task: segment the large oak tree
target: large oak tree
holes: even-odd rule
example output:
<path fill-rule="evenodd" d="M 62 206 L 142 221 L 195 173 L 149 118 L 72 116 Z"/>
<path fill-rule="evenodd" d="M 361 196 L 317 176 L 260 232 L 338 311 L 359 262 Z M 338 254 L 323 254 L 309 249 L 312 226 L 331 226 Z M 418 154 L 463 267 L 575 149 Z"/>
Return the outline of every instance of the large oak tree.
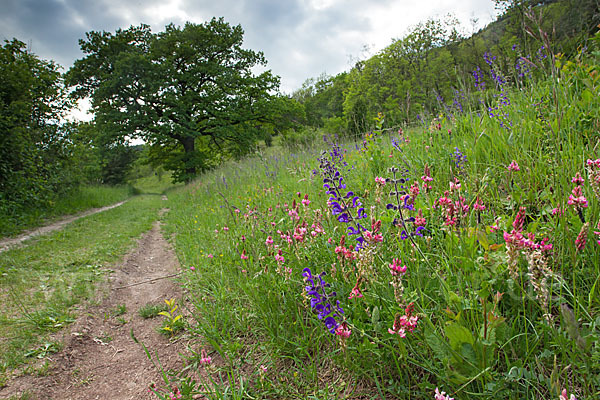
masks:
<path fill-rule="evenodd" d="M 183 29 L 169 24 L 162 33 L 154 34 L 147 25 L 109 32 L 88 32 L 80 44 L 85 57 L 76 61 L 67 74 L 66 80 L 69 85 L 75 87 L 74 96 L 78 98 L 90 97 L 97 124 L 105 134 L 117 141 L 123 141 L 127 138 L 141 138 L 152 145 L 154 155 L 161 159 L 167 168 L 173 170 L 176 180 L 187 180 L 224 157 L 241 154 L 261 135 L 259 123 L 268 121 L 270 101 L 279 84 L 279 79 L 269 71 L 254 74 L 256 67 L 264 69 L 266 61 L 262 53 L 242 48 L 243 32 L 241 26 L 231 26 L 222 19 L 214 19 L 203 24 L 186 23 Z"/>

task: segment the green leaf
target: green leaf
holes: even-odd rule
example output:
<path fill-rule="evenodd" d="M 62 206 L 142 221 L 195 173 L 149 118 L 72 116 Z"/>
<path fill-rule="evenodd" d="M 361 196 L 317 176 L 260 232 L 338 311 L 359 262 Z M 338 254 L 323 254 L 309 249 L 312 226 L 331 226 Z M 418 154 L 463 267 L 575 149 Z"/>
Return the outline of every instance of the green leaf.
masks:
<path fill-rule="evenodd" d="M 446 342 L 438 335 L 434 331 L 429 331 L 425 333 L 425 340 L 433 352 L 435 357 L 442 361 L 448 360 L 451 356 Z"/>
<path fill-rule="evenodd" d="M 474 339 L 471 332 L 466 328 L 456 323 L 451 323 L 446 326 L 445 333 L 448 338 L 450 342 L 450 345 L 454 350 L 459 351 L 463 343 L 474 344 Z"/>

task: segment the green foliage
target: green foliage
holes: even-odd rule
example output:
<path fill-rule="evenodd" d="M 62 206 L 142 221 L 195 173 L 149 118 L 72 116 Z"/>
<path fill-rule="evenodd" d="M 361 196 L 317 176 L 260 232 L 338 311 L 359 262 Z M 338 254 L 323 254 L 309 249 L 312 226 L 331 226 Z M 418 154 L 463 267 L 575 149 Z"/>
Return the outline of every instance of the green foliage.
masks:
<path fill-rule="evenodd" d="M 76 87 L 75 94 L 79 98 L 90 96 L 97 123 L 112 141 L 123 143 L 126 137 L 144 138 L 152 147 L 153 159 L 173 171 L 173 179 L 181 181 L 190 180 L 197 172 L 205 170 L 225 159 L 238 157 L 248 151 L 256 141 L 264 136 L 259 125 L 269 120 L 270 93 L 278 87 L 278 80 L 269 70 L 254 76 L 252 68 L 266 64 L 263 54 L 242 48 L 243 32 L 240 26 L 231 26 L 221 18 L 201 24 L 186 23 L 183 28 L 168 24 L 164 32 L 153 34 L 147 25 L 117 31 L 113 34 L 106 32 L 87 32 L 85 40 L 80 41 L 85 57 L 77 61 L 67 74 L 67 84 Z"/>
<path fill-rule="evenodd" d="M 6 42 L 0 49 L 0 133 L 0 213 L 16 214 L 26 207 L 48 205 L 59 195 L 70 189 L 78 183 L 77 174 L 70 160 L 70 143 L 61 130 L 58 121 L 68 105 L 59 67 L 54 62 L 41 60 L 27 50 L 25 44 L 14 39 Z"/>

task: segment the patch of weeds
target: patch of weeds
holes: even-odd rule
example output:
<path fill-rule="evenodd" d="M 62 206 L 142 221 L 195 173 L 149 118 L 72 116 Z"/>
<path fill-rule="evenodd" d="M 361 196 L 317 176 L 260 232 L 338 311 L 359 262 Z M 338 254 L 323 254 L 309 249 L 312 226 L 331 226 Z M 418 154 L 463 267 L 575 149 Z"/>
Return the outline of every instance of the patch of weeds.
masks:
<path fill-rule="evenodd" d="M 117 324 L 120 325 L 124 325 L 128 323 L 127 319 L 123 317 L 118 317 L 117 320 Z"/>
<path fill-rule="evenodd" d="M 112 311 L 113 316 L 119 316 L 125 314 L 127 311 L 126 306 L 125 304 L 121 304 L 117 306 L 116 309 Z"/>
<path fill-rule="evenodd" d="M 30 400 L 33 398 L 29 391 L 27 391 L 20 394 L 11 396 L 6 400 Z"/>
<path fill-rule="evenodd" d="M 100 344 L 105 345 L 113 341 L 113 338 L 109 335 L 105 333 L 104 333 L 100 336 L 95 338 L 94 340 L 98 342 L 100 342 Z"/>
<path fill-rule="evenodd" d="M 49 360 L 44 360 L 44 363 L 41 365 L 31 365 L 26 367 L 23 371 L 24 374 L 30 375 L 43 376 L 47 376 L 49 373 L 51 368 L 51 364 Z"/>
<path fill-rule="evenodd" d="M 138 314 L 144 319 L 148 319 L 153 318 L 157 316 L 162 312 L 166 312 L 169 310 L 167 305 L 165 304 L 153 304 L 149 303 L 139 309 Z"/>
<path fill-rule="evenodd" d="M 81 387 L 90 385 L 94 378 L 92 374 L 85 376 L 82 375 L 81 370 L 78 368 L 73 371 L 72 375 L 75 381 L 75 385 Z"/>
<path fill-rule="evenodd" d="M 167 298 L 165 301 L 167 307 L 167 311 L 163 311 L 158 314 L 165 317 L 163 324 L 159 330 L 160 333 L 170 336 L 174 335 L 178 332 L 184 329 L 184 321 L 182 315 L 176 313 L 178 306 L 174 298 L 169 300 Z"/>
<path fill-rule="evenodd" d="M 40 346 L 25 353 L 25 357 L 35 357 L 39 359 L 45 358 L 47 355 L 55 353 L 61 350 L 62 346 L 60 342 L 48 342 L 50 343 L 45 343 Z"/>

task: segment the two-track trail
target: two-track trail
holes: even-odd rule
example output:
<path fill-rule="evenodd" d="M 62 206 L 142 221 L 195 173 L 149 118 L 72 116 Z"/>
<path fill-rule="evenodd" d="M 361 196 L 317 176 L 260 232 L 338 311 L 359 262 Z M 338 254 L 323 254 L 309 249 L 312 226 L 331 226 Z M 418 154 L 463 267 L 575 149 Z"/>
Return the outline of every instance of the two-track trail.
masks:
<path fill-rule="evenodd" d="M 108 206 L 90 209 L 78 214 L 68 216 L 52 223 L 32 230 L 27 231 L 13 238 L 0 238 L 0 253 L 10 248 L 22 245 L 23 242 L 32 238 L 61 229 L 68 224 L 78 219 L 105 211 L 118 207 L 124 204 L 128 200 L 126 200 Z"/>
<path fill-rule="evenodd" d="M 170 342 L 167 337 L 158 333 L 163 317 L 144 319 L 139 315 L 139 309 L 148 304 L 164 304 L 165 299 L 181 297 L 180 288 L 172 278 L 163 278 L 178 272 L 178 262 L 169 244 L 161 234 L 160 224 L 157 220 L 151 230 L 140 238 L 135 249 L 125 256 L 122 261 L 112 266 L 113 272 L 107 282 L 98 291 L 97 304 L 82 309 L 76 322 L 60 334 L 64 345 L 61 351 L 50 356 L 50 368 L 46 376 L 24 375 L 13 379 L 8 386 L 0 390 L 0 398 L 6 398 L 26 392 L 34 399 L 148 399 L 156 397 L 147 390 L 152 382 L 161 383 L 160 374 L 147 357 L 141 345 L 133 341 L 131 333 L 148 348 L 153 357 L 157 355 L 164 370 L 180 366 L 181 360 L 179 353 L 184 351 L 185 345 L 182 341 Z"/>

